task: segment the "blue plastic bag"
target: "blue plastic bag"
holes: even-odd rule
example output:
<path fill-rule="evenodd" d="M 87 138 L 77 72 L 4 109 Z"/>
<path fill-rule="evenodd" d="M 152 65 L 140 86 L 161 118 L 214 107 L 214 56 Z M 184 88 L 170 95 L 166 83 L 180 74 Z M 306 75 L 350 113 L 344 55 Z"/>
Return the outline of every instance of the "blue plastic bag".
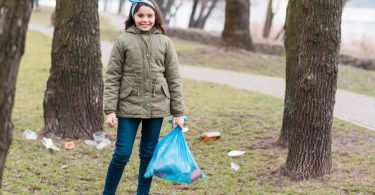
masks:
<path fill-rule="evenodd" d="M 154 175 L 160 178 L 174 182 L 191 183 L 196 180 L 200 178 L 206 178 L 206 175 L 204 175 L 197 165 L 190 151 L 180 127 L 178 125 L 174 130 L 169 133 L 163 138 L 160 140 L 155 149 L 153 156 L 147 169 L 144 175 L 144 177 L 148 178 Z"/>

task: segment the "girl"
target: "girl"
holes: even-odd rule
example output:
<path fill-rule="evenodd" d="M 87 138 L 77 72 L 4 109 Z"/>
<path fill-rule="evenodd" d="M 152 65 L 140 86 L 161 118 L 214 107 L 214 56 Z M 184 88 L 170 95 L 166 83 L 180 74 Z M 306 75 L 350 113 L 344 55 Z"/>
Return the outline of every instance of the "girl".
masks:
<path fill-rule="evenodd" d="M 111 127 L 117 127 L 116 117 L 119 117 L 118 122 L 116 146 L 113 156 L 108 168 L 103 194 L 115 194 L 118 185 L 125 166 L 128 162 L 131 154 L 138 126 L 142 121 L 141 137 L 139 153 L 140 160 L 138 181 L 137 194 L 148 194 L 150 189 L 152 178 L 144 178 L 144 174 L 152 157 L 155 147 L 158 141 L 160 131 L 164 117 L 173 115 L 172 128 L 177 125 L 183 128 L 183 119 L 184 107 L 183 102 L 181 80 L 179 72 L 177 56 L 171 39 L 164 35 L 160 10 L 154 0 L 130 0 L 132 5 L 129 17 L 125 23 L 125 32 L 117 38 L 114 44 L 108 66 L 105 83 L 104 96 L 104 110 L 107 115 L 106 123 Z"/>

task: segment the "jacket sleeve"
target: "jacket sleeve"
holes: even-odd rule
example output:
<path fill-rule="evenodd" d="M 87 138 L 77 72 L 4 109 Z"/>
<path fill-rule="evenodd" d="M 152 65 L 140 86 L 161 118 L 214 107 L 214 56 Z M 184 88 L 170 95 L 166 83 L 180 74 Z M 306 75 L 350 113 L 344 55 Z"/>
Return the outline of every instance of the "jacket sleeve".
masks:
<path fill-rule="evenodd" d="M 108 64 L 107 70 L 106 73 L 106 78 L 104 84 L 104 110 L 105 114 L 110 114 L 108 113 L 116 112 L 117 108 L 120 87 L 121 83 L 122 71 L 122 66 L 124 63 L 125 59 L 125 54 L 124 49 L 121 43 L 119 38 L 117 38 L 113 46 Z"/>
<path fill-rule="evenodd" d="M 172 40 L 168 38 L 167 53 L 166 51 L 165 60 L 165 75 L 169 88 L 171 100 L 170 103 L 171 114 L 174 116 L 182 116 L 184 113 L 183 92 L 182 89 L 182 83 L 180 74 L 179 69 L 179 65 L 176 51 L 175 50 Z"/>

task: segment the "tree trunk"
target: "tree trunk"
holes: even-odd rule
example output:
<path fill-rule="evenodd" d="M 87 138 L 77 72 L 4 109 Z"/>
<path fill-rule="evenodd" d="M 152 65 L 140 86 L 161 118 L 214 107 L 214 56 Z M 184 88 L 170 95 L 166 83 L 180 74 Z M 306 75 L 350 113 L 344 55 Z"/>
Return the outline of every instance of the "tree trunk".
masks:
<path fill-rule="evenodd" d="M 39 0 L 34 0 L 35 7 L 38 8 L 39 6 Z"/>
<path fill-rule="evenodd" d="M 118 14 L 122 14 L 123 13 L 124 3 L 125 5 L 125 0 L 121 0 L 119 1 Z"/>
<path fill-rule="evenodd" d="M 164 20 L 165 14 L 166 14 L 164 8 L 163 10 L 164 6 L 164 0 L 155 0 L 155 1 L 158 5 L 162 13 L 163 17 Z"/>
<path fill-rule="evenodd" d="M 290 127 L 292 132 L 289 143 L 289 148 L 285 170 L 288 175 L 297 180 L 303 180 L 312 177 L 317 177 L 325 175 L 331 171 L 331 132 L 333 113 L 337 83 L 338 60 L 341 40 L 341 21 L 342 5 L 341 0 L 319 0 L 299 1 L 297 0 L 289 3 L 294 3 L 294 9 L 288 10 L 291 12 L 299 12 L 302 14 L 298 17 L 301 21 L 299 41 L 300 45 L 298 50 L 299 62 L 297 69 L 294 99 L 294 108 Z"/>
<path fill-rule="evenodd" d="M 200 28 L 203 29 L 206 22 L 208 18 L 211 14 L 216 5 L 218 1 L 219 0 L 212 0 L 212 3 L 206 15 L 204 16 L 200 25 Z"/>
<path fill-rule="evenodd" d="M 162 13 L 163 19 L 164 20 L 166 24 L 168 24 L 170 20 L 170 14 L 172 6 L 175 2 L 175 0 L 155 0 L 155 1 L 158 5 Z"/>
<path fill-rule="evenodd" d="M 166 14 L 165 19 L 166 24 L 169 24 L 170 23 L 171 15 L 171 9 L 174 3 L 174 0 L 168 0 L 165 8 L 163 9 L 166 10 Z"/>
<path fill-rule="evenodd" d="M 175 8 L 172 13 L 172 9 L 169 14 L 169 19 L 168 24 L 169 24 L 171 19 L 175 18 L 177 13 L 182 6 L 183 4 L 183 2 L 181 2 L 177 5 L 175 5 Z"/>
<path fill-rule="evenodd" d="M 274 17 L 273 6 L 273 1 L 271 0 L 269 0 L 269 2 L 267 10 L 265 23 L 263 33 L 263 38 L 268 38 L 271 30 L 273 18 Z"/>
<path fill-rule="evenodd" d="M 286 32 L 284 44 L 286 49 L 286 74 L 285 78 L 286 82 L 284 105 L 283 119 L 280 137 L 277 142 L 280 146 L 287 147 L 288 145 L 288 141 L 291 135 L 291 127 L 290 127 L 292 120 L 291 116 L 294 109 L 294 98 L 296 74 L 296 69 L 298 65 L 299 61 L 298 55 L 299 47 L 299 42 L 301 34 L 300 31 L 302 23 L 301 19 L 301 15 L 303 10 L 296 8 L 296 0 L 290 0 L 288 4 L 285 26 Z"/>
<path fill-rule="evenodd" d="M 199 0 L 194 0 L 193 3 L 192 11 L 190 16 L 189 25 L 188 27 L 190 28 L 194 27 L 195 19 L 194 20 L 195 16 L 196 10 L 198 3 Z"/>
<path fill-rule="evenodd" d="M 108 8 L 108 0 L 104 0 L 104 12 L 107 12 Z"/>
<path fill-rule="evenodd" d="M 274 39 L 275 41 L 279 40 L 280 37 L 284 35 L 285 31 L 285 23 L 284 25 L 279 31 L 275 37 Z M 283 39 L 284 41 L 284 38 Z"/>
<path fill-rule="evenodd" d="M 206 9 L 208 2 L 208 0 L 201 0 L 201 5 L 199 14 L 197 20 L 194 21 L 194 26 L 192 27 L 199 28 L 200 23 L 203 17 L 204 10 Z"/>
<path fill-rule="evenodd" d="M 98 0 L 57 0 L 56 7 L 56 24 L 52 47 L 52 64 L 43 103 L 44 109 L 44 117 L 45 125 L 42 133 L 47 136 L 52 135 L 64 138 L 90 138 L 93 132 L 99 131 L 103 131 L 103 87 L 100 42 L 99 29 Z"/>
<path fill-rule="evenodd" d="M 196 22 L 196 27 L 202 29 L 203 29 L 206 22 L 206 21 L 210 15 L 212 11 L 215 7 L 218 1 L 219 0 L 211 0 L 211 5 L 209 7 L 207 12 L 205 13 L 207 14 L 202 14 L 204 13 L 202 9 L 202 11 L 199 16 Z M 206 9 L 207 5 L 203 8 Z"/>
<path fill-rule="evenodd" d="M 198 16 L 196 20 L 195 17 L 195 15 L 198 2 L 198 0 L 194 0 L 193 5 L 193 7 L 189 22 L 189 28 L 196 28 L 203 29 L 206 22 L 206 21 L 211 14 L 212 11 L 215 7 L 218 1 L 219 0 L 201 0 L 200 3 L 201 1 L 200 11 Z M 209 2 L 211 2 L 209 6 L 208 5 Z"/>
<path fill-rule="evenodd" d="M 250 29 L 249 25 L 250 23 L 249 19 L 250 15 L 250 0 L 226 0 L 225 15 L 225 24 L 224 29 L 222 33 L 222 41 L 225 46 L 233 47 L 237 47 L 249 50 L 254 50 L 252 41 L 250 33 Z"/>
<path fill-rule="evenodd" d="M 4 0 L 0 0 L 0 79 L 0 189 L 2 181 L 5 163 L 9 148 L 12 141 L 12 137 L 13 125 L 11 115 L 12 117 L 12 110 L 14 103 L 15 89 L 16 81 L 18 74 L 20 60 L 24 52 L 25 39 L 29 20 L 33 4 L 32 1 L 16 0 L 9 1 Z"/>

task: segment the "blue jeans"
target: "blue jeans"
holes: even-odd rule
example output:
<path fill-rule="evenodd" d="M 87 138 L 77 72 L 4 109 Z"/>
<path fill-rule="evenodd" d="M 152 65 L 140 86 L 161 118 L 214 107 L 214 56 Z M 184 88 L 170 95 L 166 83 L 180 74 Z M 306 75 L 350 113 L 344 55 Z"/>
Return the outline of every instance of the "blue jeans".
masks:
<path fill-rule="evenodd" d="M 139 119 L 137 118 L 119 118 L 118 126 L 117 135 L 116 147 L 111 161 L 108 168 L 103 195 L 109 195 L 115 194 L 118 185 L 124 170 L 125 165 L 128 163 L 131 155 L 134 142 L 136 136 L 137 130 L 141 121 L 142 121 L 142 128 L 141 133 L 142 133 L 139 152 L 140 161 L 137 192 L 137 195 L 145 195 L 149 194 L 152 178 L 144 178 L 144 174 L 152 157 L 153 153 L 158 142 L 161 126 L 164 118 Z"/>

